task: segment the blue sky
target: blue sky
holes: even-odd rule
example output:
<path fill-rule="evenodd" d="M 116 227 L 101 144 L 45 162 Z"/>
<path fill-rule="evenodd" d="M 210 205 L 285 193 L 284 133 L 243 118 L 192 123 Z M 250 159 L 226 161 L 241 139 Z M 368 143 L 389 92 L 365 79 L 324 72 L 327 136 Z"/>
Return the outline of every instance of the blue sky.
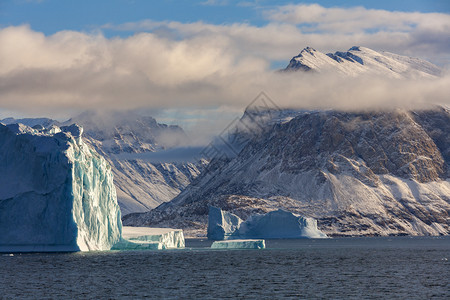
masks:
<path fill-rule="evenodd" d="M 112 109 L 117 110 L 136 109 L 150 113 L 158 119 L 172 124 L 177 123 L 195 128 L 220 130 L 233 118 L 240 115 L 247 104 L 261 91 L 267 92 L 278 104 L 304 107 L 359 103 L 354 88 L 362 90 L 374 83 L 336 82 L 324 87 L 307 79 L 277 77 L 274 71 L 287 65 L 290 59 L 308 45 L 322 52 L 344 51 L 355 45 L 425 59 L 446 68 L 450 65 L 450 1 L 422 1 L 416 0 L 392 1 L 233 1 L 229 0 L 187 1 L 114 0 L 110 1 L 26 0 L 2 0 L 0 4 L 0 118 L 10 116 L 47 116 L 62 119 L 88 109 Z M 450 83 L 447 78 L 417 91 L 417 84 L 412 84 L 409 95 L 419 100 L 448 98 Z M 405 100 L 402 93 L 392 96 L 392 83 L 380 83 L 376 97 L 393 102 Z M 352 97 L 346 94 L 336 95 L 335 90 L 351 92 Z"/>
<path fill-rule="evenodd" d="M 394 1 L 378 0 L 358 1 L 354 0 L 302 1 L 225 1 L 221 0 L 213 1 L 191 1 L 183 0 L 179 1 L 171 0 L 156 1 L 142 0 L 119 0 L 101 1 L 95 0 L 91 1 L 85 0 L 80 1 L 66 0 L 2 0 L 0 4 L 0 26 L 4 27 L 14 25 L 29 24 L 32 29 L 47 34 L 52 34 L 61 30 L 92 31 L 98 29 L 105 24 L 118 24 L 149 19 L 156 21 L 175 21 L 186 23 L 201 21 L 214 24 L 247 23 L 259 26 L 267 24 L 268 20 L 263 17 L 263 11 L 269 8 L 288 4 L 311 3 L 317 3 L 325 7 L 351 7 L 360 6 L 370 9 L 382 9 L 390 11 L 419 12 L 450 12 L 450 0 L 398 0 Z M 104 30 L 106 36 L 118 35 L 122 36 L 132 34 L 131 32 L 113 32 L 109 30 Z"/>

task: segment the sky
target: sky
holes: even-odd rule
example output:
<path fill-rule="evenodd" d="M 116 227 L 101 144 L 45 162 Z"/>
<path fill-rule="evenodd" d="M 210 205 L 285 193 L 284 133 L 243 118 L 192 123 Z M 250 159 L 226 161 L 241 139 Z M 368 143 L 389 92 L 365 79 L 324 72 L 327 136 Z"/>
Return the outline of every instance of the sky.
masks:
<path fill-rule="evenodd" d="M 355 45 L 425 59 L 447 70 L 450 64 L 450 1 L 425 0 L 385 1 L 233 1 L 229 0 L 183 1 L 166 0 L 156 1 L 139 0 L 85 1 L 51 0 L 1 0 L 0 5 L 0 117 L 30 117 L 45 116 L 62 119 L 88 109 L 113 110 L 136 109 L 169 124 L 180 124 L 193 130 L 217 131 L 242 112 L 245 107 L 259 92 L 264 91 L 280 106 L 294 106 L 308 108 L 342 108 L 355 107 L 368 108 L 393 103 L 406 106 L 411 103 L 432 101 L 447 104 L 450 82 L 447 75 L 434 82 L 394 82 L 377 78 L 366 78 L 341 81 L 332 78 L 280 77 L 275 71 L 286 66 L 291 58 L 308 45 L 322 52 L 344 51 Z"/>

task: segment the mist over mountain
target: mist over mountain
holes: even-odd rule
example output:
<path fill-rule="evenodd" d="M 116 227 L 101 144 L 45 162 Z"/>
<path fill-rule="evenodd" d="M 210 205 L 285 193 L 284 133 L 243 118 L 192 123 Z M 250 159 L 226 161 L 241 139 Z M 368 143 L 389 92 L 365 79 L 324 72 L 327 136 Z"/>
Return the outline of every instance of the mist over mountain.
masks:
<path fill-rule="evenodd" d="M 153 118 L 149 116 L 143 116 L 134 112 L 126 111 L 87 111 L 64 122 L 64 124 L 71 124 L 76 123 L 82 125 L 85 133 L 90 137 L 101 142 L 101 148 L 109 154 L 116 154 L 125 152 L 130 153 L 152 152 L 158 150 L 185 145 L 187 142 L 188 138 L 182 128 L 176 125 L 172 125 L 160 124 Z"/>
<path fill-rule="evenodd" d="M 381 44 L 372 42 L 374 38 L 381 38 L 380 33 L 369 34 L 365 39 L 360 39 L 359 30 L 370 30 L 351 26 L 352 34 L 336 37 L 326 34 L 317 36 L 309 32 L 299 36 L 284 26 L 269 26 L 262 29 L 230 26 L 225 28 L 201 24 L 169 24 L 177 33 L 169 38 L 141 32 L 130 38 L 109 38 L 88 33 L 62 32 L 47 36 L 26 26 L 9 27 L 0 31 L 4 67 L 0 71 L 1 83 L 0 94 L 2 109 L 12 113 L 2 113 L 6 117 L 11 115 L 46 116 L 54 118 L 66 118 L 85 110 L 129 110 L 150 109 L 197 110 L 201 108 L 218 108 L 229 107 L 242 110 L 251 99 L 261 91 L 266 91 L 276 100 L 280 107 L 292 107 L 300 109 L 371 109 L 427 105 L 430 101 L 444 105 L 450 105 L 450 76 L 447 70 L 438 78 L 424 69 L 420 70 L 416 66 L 426 67 L 421 61 L 404 56 L 398 57 L 379 50 L 386 49 L 395 53 L 414 55 L 440 63 L 441 68 L 448 68 L 447 42 L 446 21 L 440 19 L 442 39 L 431 33 L 434 41 L 425 49 L 422 42 L 429 42 L 428 34 L 422 34 L 425 40 L 417 41 L 411 49 L 411 38 L 403 32 L 398 32 Z M 323 70 L 319 72 L 298 72 L 294 75 L 276 71 L 282 62 L 288 65 L 289 59 L 300 52 L 299 44 L 306 41 L 320 51 L 330 51 L 334 47 L 342 53 L 332 53 L 335 60 L 322 53 L 327 64 L 337 65 L 344 71 L 348 69 L 359 76 L 347 77 Z M 379 72 L 365 72 L 370 62 L 376 63 L 378 58 L 386 62 L 377 66 Z M 347 51 L 355 42 L 355 37 L 363 45 L 369 46 Z M 422 25 L 434 24 L 435 18 L 429 14 L 427 23 L 421 18 Z M 304 52 L 303 61 L 308 56 L 318 64 L 319 54 L 314 57 Z M 353 56 L 363 60 L 364 64 L 350 62 Z M 401 47 L 397 44 L 399 35 L 404 42 Z M 425 72 L 430 80 L 420 80 Z M 330 24 L 330 30 L 343 24 Z M 405 77 L 409 72 L 415 65 L 417 70 Z M 185 30 L 192 31 L 192 35 L 184 36 Z M 419 29 L 407 21 L 412 30 Z M 364 54 L 368 48 L 375 49 L 370 53 Z M 312 7 L 302 7 L 302 13 Z M 442 45 L 439 53 L 436 45 Z M 391 20 L 405 17 L 399 15 Z"/>
<path fill-rule="evenodd" d="M 450 112 L 446 107 L 438 106 L 421 109 L 338 110 L 334 109 L 318 110 L 254 107 L 247 108 L 229 142 L 236 151 L 236 156 L 218 156 L 210 162 L 208 168 L 174 199 L 145 214 L 131 214 L 124 218 L 125 225 L 182 227 L 193 235 L 204 234 L 207 220 L 208 205 L 213 205 L 236 214 L 244 219 L 253 213 L 266 213 L 280 208 L 317 219 L 319 229 L 332 236 L 375 235 L 447 235 L 450 231 L 450 155 Z M 305 71 L 312 74 L 323 72 L 351 79 L 368 73 L 388 76 L 393 78 L 410 77 L 432 80 L 440 75 L 440 69 L 430 63 L 389 53 L 379 53 L 363 47 L 353 47 L 347 53 L 322 54 L 311 48 L 304 49 L 299 56 L 293 58 L 285 71 Z M 291 72 L 283 72 L 287 75 L 296 76 Z"/>

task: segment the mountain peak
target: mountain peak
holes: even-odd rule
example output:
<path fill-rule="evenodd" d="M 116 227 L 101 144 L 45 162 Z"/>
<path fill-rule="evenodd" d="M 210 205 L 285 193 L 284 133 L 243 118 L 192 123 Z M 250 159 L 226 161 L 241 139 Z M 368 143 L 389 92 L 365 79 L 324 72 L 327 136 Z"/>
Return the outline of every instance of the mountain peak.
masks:
<path fill-rule="evenodd" d="M 300 71 L 327 72 L 333 72 L 351 77 L 355 77 L 364 74 L 368 74 L 394 78 L 434 78 L 442 75 L 442 70 L 438 67 L 431 63 L 421 59 L 404 56 L 382 51 L 377 51 L 361 46 L 354 46 L 345 52 L 337 51 L 334 53 L 322 53 L 308 46 L 301 51 L 299 55 L 292 58 L 289 64 L 283 71 Z"/>
<path fill-rule="evenodd" d="M 361 51 L 361 47 L 359 46 L 355 46 L 351 47 L 348 51 Z"/>
<path fill-rule="evenodd" d="M 306 52 L 312 54 L 314 54 L 312 53 L 318 51 L 313 48 L 308 46 L 307 47 L 303 49 L 300 53 L 301 54 Z"/>

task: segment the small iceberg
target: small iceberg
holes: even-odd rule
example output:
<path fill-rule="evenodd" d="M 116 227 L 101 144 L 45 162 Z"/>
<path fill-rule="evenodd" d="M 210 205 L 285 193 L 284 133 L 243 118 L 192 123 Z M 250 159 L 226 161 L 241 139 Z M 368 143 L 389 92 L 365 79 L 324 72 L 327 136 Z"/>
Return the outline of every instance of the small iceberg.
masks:
<path fill-rule="evenodd" d="M 235 239 L 237 240 L 232 240 L 214 241 L 212 245 L 211 246 L 212 249 L 265 249 L 265 240 L 261 239 L 245 239 L 247 240 L 239 239 Z"/>
<path fill-rule="evenodd" d="M 111 249 L 112 250 L 161 250 L 165 249 L 162 243 L 158 242 L 143 241 L 122 239 L 114 245 Z"/>
<path fill-rule="evenodd" d="M 317 220 L 308 217 L 304 217 L 281 209 L 264 214 L 258 214 L 250 216 L 245 222 L 235 215 L 231 213 L 222 211 L 220 208 L 210 206 L 209 211 L 209 216 L 207 233 L 208 239 L 215 240 L 257 239 L 278 239 L 282 238 L 287 239 L 310 238 L 327 238 L 327 235 L 317 228 Z"/>
<path fill-rule="evenodd" d="M 122 226 L 122 237 L 120 241 L 113 246 L 111 250 L 151 250 L 174 249 L 185 248 L 185 241 L 183 232 L 181 229 L 161 228 L 140 227 Z"/>

